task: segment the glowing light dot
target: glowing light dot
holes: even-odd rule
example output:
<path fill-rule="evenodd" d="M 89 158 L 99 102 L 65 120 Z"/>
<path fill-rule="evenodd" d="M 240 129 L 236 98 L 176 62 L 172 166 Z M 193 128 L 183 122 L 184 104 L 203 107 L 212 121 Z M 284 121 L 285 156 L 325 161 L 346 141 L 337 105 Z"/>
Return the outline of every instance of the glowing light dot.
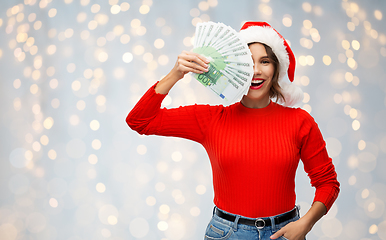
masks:
<path fill-rule="evenodd" d="M 345 78 L 347 82 L 351 82 L 352 81 L 354 76 L 353 75 L 351 72 L 346 72 L 345 74 Z"/>
<path fill-rule="evenodd" d="M 366 142 L 364 140 L 360 140 L 358 143 L 358 149 L 360 150 L 364 150 L 366 147 Z"/>
<path fill-rule="evenodd" d="M 14 108 L 17 112 L 18 111 L 20 110 L 22 105 L 21 106 L 21 102 L 20 98 L 15 98 L 13 104 L 14 104 Z"/>
<path fill-rule="evenodd" d="M 141 155 L 142 155 L 146 154 L 147 150 L 147 147 L 144 145 L 139 145 L 137 148 L 137 153 Z"/>
<path fill-rule="evenodd" d="M 145 49 L 142 45 L 138 45 L 133 48 L 133 53 L 137 55 L 140 55 L 144 53 Z"/>
<path fill-rule="evenodd" d="M 182 160 L 182 154 L 178 151 L 174 152 L 172 154 L 172 160 L 176 162 L 178 162 Z"/>
<path fill-rule="evenodd" d="M 67 38 L 71 38 L 73 36 L 74 32 L 74 30 L 70 28 L 68 29 L 66 29 L 64 33 L 64 36 Z"/>
<path fill-rule="evenodd" d="M 54 198 L 50 198 L 49 203 L 50 206 L 54 208 L 58 207 L 58 201 Z"/>
<path fill-rule="evenodd" d="M 306 60 L 308 65 L 310 66 L 314 65 L 315 61 L 314 57 L 310 55 L 307 55 Z"/>
<path fill-rule="evenodd" d="M 382 13 L 380 10 L 375 10 L 374 13 L 375 18 L 378 20 L 382 20 L 382 16 L 383 18 Z"/>
<path fill-rule="evenodd" d="M 154 46 L 158 49 L 160 49 L 164 47 L 165 43 L 163 39 L 156 39 L 154 43 Z"/>
<path fill-rule="evenodd" d="M 165 25 L 166 24 L 166 20 L 165 19 L 160 17 L 161 18 L 157 18 L 155 24 L 156 22 L 156 26 L 161 27 Z M 199 13 L 197 16 L 198 18 Z"/>
<path fill-rule="evenodd" d="M 130 4 L 126 2 L 122 2 L 124 3 L 121 3 L 120 8 L 121 6 L 121 11 L 125 12 L 125 11 L 129 10 L 130 6 Z"/>
<path fill-rule="evenodd" d="M 77 15 L 77 19 L 76 17 L 78 23 L 80 23 L 84 22 L 87 18 L 87 14 L 85 12 L 81 12 Z"/>
<path fill-rule="evenodd" d="M 143 56 L 143 60 L 147 63 L 151 62 L 153 59 L 153 55 L 150 53 L 145 53 Z"/>
<path fill-rule="evenodd" d="M 55 160 L 57 156 L 57 154 L 55 150 L 52 149 L 48 151 L 48 156 L 51 160 Z"/>
<path fill-rule="evenodd" d="M 80 81 L 77 80 L 73 81 L 72 86 L 71 84 L 72 90 L 77 91 L 79 91 L 81 87 L 81 85 Z"/>
<path fill-rule="evenodd" d="M 106 238 L 110 238 L 111 236 L 111 231 L 105 228 L 101 229 L 101 235 Z"/>
<path fill-rule="evenodd" d="M 355 119 L 358 115 L 358 111 L 356 109 L 352 108 L 351 107 L 349 114 L 352 119 Z"/>
<path fill-rule="evenodd" d="M 80 121 L 80 120 L 78 116 L 74 114 L 75 115 L 71 115 L 69 119 L 70 124 L 74 126 L 78 125 Z"/>
<path fill-rule="evenodd" d="M 312 27 L 312 22 L 309 20 L 304 20 L 303 22 L 303 26 L 307 29 L 311 29 Z"/>
<path fill-rule="evenodd" d="M 55 98 L 51 101 L 51 106 L 55 109 L 59 107 L 60 106 L 60 102 L 59 99 Z"/>
<path fill-rule="evenodd" d="M 98 183 L 97 182 L 96 187 L 97 192 L 101 193 L 105 192 L 106 188 L 104 184 L 102 183 Z"/>
<path fill-rule="evenodd" d="M 52 117 L 49 117 L 45 119 L 43 123 L 44 128 L 49 129 L 51 129 L 54 123 L 54 121 Z"/>
<path fill-rule="evenodd" d="M 305 56 L 300 56 L 298 60 L 299 64 L 303 66 L 306 66 L 307 64 L 307 60 Z"/>
<path fill-rule="evenodd" d="M 195 217 L 199 216 L 200 214 L 200 209 L 197 207 L 192 207 L 190 210 L 190 214 Z"/>
<path fill-rule="evenodd" d="M 95 131 L 99 129 L 100 125 L 99 121 L 95 120 L 92 120 L 90 123 L 90 128 Z"/>
<path fill-rule="evenodd" d="M 164 214 L 168 214 L 170 211 L 170 207 L 168 205 L 164 204 L 162 204 L 159 208 L 160 213 Z"/>
<path fill-rule="evenodd" d="M 13 83 L 14 88 L 16 89 L 20 88 L 21 84 L 21 83 L 20 79 L 15 79 Z"/>
<path fill-rule="evenodd" d="M 123 34 L 124 30 L 124 27 L 122 25 L 118 25 L 114 27 L 113 31 L 115 36 L 119 36 Z"/>
<path fill-rule="evenodd" d="M 269 6 L 265 4 L 260 4 L 258 8 L 259 8 L 259 11 L 266 15 L 272 15 L 272 8 Z"/>
<path fill-rule="evenodd" d="M 194 38 L 189 37 L 185 37 L 183 41 L 183 44 L 188 47 L 191 46 L 192 46 L 192 39 Z"/>
<path fill-rule="evenodd" d="M 352 127 L 354 131 L 357 131 L 360 127 L 360 122 L 358 120 L 354 120 L 352 123 Z"/>
<path fill-rule="evenodd" d="M 330 65 L 332 61 L 330 56 L 326 55 L 324 55 L 323 58 L 323 63 L 328 66 L 329 65 Z"/>
<path fill-rule="evenodd" d="M 121 7 L 118 5 L 113 5 L 110 10 L 112 14 L 117 14 L 121 11 Z"/>
<path fill-rule="evenodd" d="M 116 225 L 118 221 L 117 217 L 113 215 L 111 215 L 107 218 L 107 222 L 111 225 Z"/>
<path fill-rule="evenodd" d="M 92 142 L 92 148 L 96 150 L 99 150 L 101 147 L 101 141 L 98 139 L 94 139 Z"/>
<path fill-rule="evenodd" d="M 351 44 L 353 49 L 355 50 L 359 50 L 360 46 L 360 44 L 357 40 L 353 40 Z"/>
<path fill-rule="evenodd" d="M 76 105 L 77 109 L 81 111 L 85 109 L 86 105 L 85 101 L 81 100 L 79 100 Z"/>
<path fill-rule="evenodd" d="M 123 44 L 127 44 L 130 40 L 130 36 L 127 34 L 123 34 L 120 38 L 120 42 Z"/>
<path fill-rule="evenodd" d="M 203 185 L 198 185 L 196 188 L 196 193 L 200 195 L 201 195 L 205 194 L 206 190 L 206 187 Z"/>
<path fill-rule="evenodd" d="M 303 10 L 306 12 L 311 12 L 312 11 L 312 7 L 310 3 L 306 2 L 305 1 L 302 5 Z"/>
<path fill-rule="evenodd" d="M 202 22 L 202 19 L 198 17 L 196 17 L 191 20 L 193 21 L 191 21 L 193 26 L 196 26 L 197 24 Z"/>
<path fill-rule="evenodd" d="M 50 16 L 51 18 L 56 16 L 57 12 L 58 11 L 54 8 L 53 8 L 49 10 L 48 14 L 49 18 Z"/>
<path fill-rule="evenodd" d="M 102 51 L 103 52 L 100 52 L 98 56 L 98 60 L 101 62 L 106 62 L 108 58 L 108 54 L 106 52 Z"/>
<path fill-rule="evenodd" d="M 150 196 L 146 198 L 146 201 L 147 205 L 152 206 L 154 206 L 156 203 L 156 198 L 152 196 Z"/>
<path fill-rule="evenodd" d="M 98 13 L 100 10 L 100 5 L 98 4 L 93 4 L 91 8 L 91 12 L 94 13 Z"/>
<path fill-rule="evenodd" d="M 308 86 L 310 81 L 310 79 L 306 76 L 302 76 L 300 79 L 301 84 L 304 86 Z"/>
<path fill-rule="evenodd" d="M 357 179 L 356 178 L 355 176 L 350 176 L 350 178 L 348 180 L 349 185 L 351 185 L 351 186 L 356 184 Z"/>
<path fill-rule="evenodd" d="M 150 7 L 147 5 L 142 5 L 139 10 L 140 13 L 142 14 L 146 14 L 150 11 Z"/>
<path fill-rule="evenodd" d="M 307 93 L 302 94 L 304 95 L 303 99 L 303 103 L 308 103 L 310 100 L 310 95 Z"/>
<path fill-rule="evenodd" d="M 49 45 L 47 48 L 47 52 L 49 55 L 53 55 L 56 51 L 56 46 L 54 45 Z"/>
<path fill-rule="evenodd" d="M 291 27 L 292 25 L 292 18 L 291 16 L 286 14 L 286 16 L 285 14 L 282 20 L 283 25 L 287 27 Z"/>
<path fill-rule="evenodd" d="M 356 69 L 357 64 L 355 60 L 356 59 L 350 58 L 348 58 L 347 61 L 347 65 L 354 70 Z"/>
<path fill-rule="evenodd" d="M 353 22 L 348 22 L 347 25 L 348 30 L 353 31 L 354 31 L 356 26 L 355 25 Z"/>
<path fill-rule="evenodd" d="M 168 64 L 169 60 L 168 56 L 164 55 L 161 55 L 160 57 L 159 55 L 158 62 L 160 65 L 164 65 Z"/>
<path fill-rule="evenodd" d="M 98 157 L 94 154 L 90 154 L 88 158 L 88 162 L 91 164 L 95 165 L 98 161 Z"/>
<path fill-rule="evenodd" d="M 123 54 L 122 59 L 125 63 L 130 63 L 133 59 L 133 55 L 131 53 L 127 52 Z"/>
<path fill-rule="evenodd" d="M 32 149 L 37 152 L 39 152 L 41 149 L 41 144 L 39 142 L 35 141 L 32 145 Z"/>
<path fill-rule="evenodd" d="M 44 135 L 42 137 L 41 135 L 40 141 L 42 145 L 48 145 L 49 141 L 49 140 L 48 136 Z"/>
<path fill-rule="evenodd" d="M 155 186 L 156 191 L 161 192 L 163 192 L 166 188 L 165 184 L 161 182 L 158 182 Z"/>
<path fill-rule="evenodd" d="M 343 40 L 342 43 L 342 47 L 346 50 L 348 50 L 350 48 L 350 44 L 347 40 Z"/>
<path fill-rule="evenodd" d="M 374 224 L 370 226 L 369 229 L 369 233 L 372 234 L 376 234 L 378 231 L 378 226 Z"/>
<path fill-rule="evenodd" d="M 86 30 L 83 30 L 81 33 L 81 39 L 83 40 L 87 40 L 89 38 L 90 34 L 90 32 Z"/>
<path fill-rule="evenodd" d="M 73 73 L 76 69 L 76 65 L 73 63 L 71 63 L 67 65 L 67 70 L 69 73 Z"/>
<path fill-rule="evenodd" d="M 33 25 L 35 30 L 39 30 L 42 26 L 42 22 L 41 21 L 37 21 L 33 24 L 35 25 Z"/>
<path fill-rule="evenodd" d="M 209 4 L 205 1 L 201 1 L 198 6 L 201 11 L 205 11 L 209 9 Z"/>
<path fill-rule="evenodd" d="M 133 28 L 137 28 L 141 26 L 141 21 L 138 19 L 133 19 L 131 22 L 131 27 Z"/>
<path fill-rule="evenodd" d="M 94 20 L 91 20 L 88 24 L 88 26 L 89 30 L 93 30 L 97 28 L 98 24 L 98 22 Z"/>
<path fill-rule="evenodd" d="M 105 105 L 106 101 L 106 97 L 102 95 L 98 95 L 96 98 L 96 102 L 98 106 L 102 106 Z"/>
<path fill-rule="evenodd" d="M 158 221 L 157 228 L 161 231 L 166 231 L 168 228 L 168 223 L 164 221 L 160 221 L 159 223 Z"/>

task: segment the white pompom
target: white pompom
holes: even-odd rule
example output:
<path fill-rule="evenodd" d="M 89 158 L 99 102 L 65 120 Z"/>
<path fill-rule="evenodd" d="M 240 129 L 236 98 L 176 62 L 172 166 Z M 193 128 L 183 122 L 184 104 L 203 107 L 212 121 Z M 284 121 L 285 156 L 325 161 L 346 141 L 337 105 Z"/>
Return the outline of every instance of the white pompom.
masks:
<path fill-rule="evenodd" d="M 287 106 L 293 106 L 297 103 L 303 100 L 304 96 L 302 89 L 293 83 L 285 83 L 281 82 L 280 85 L 282 89 L 282 93 L 285 99 L 285 102 L 283 102 L 280 98 L 279 103 L 284 105 Z"/>

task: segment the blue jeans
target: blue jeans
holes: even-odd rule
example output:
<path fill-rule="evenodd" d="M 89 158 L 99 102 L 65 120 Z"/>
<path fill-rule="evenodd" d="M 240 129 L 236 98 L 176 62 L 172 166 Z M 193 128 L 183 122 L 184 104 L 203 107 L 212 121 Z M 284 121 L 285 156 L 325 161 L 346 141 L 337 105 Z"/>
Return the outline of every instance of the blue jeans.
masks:
<path fill-rule="evenodd" d="M 269 240 L 271 235 L 273 234 L 289 223 L 295 221 L 299 219 L 299 207 L 296 206 L 297 212 L 297 216 L 291 219 L 281 223 L 276 226 L 272 218 L 282 215 L 286 213 L 271 217 L 272 226 L 267 226 L 261 229 L 258 229 L 254 226 L 239 224 L 238 225 L 238 221 L 241 215 L 228 214 L 235 216 L 236 218 L 234 222 L 229 221 L 219 217 L 215 213 L 213 216 L 207 227 L 205 235 L 205 240 L 223 240 L 227 239 L 231 240 L 236 239 L 261 240 Z M 282 236 L 276 239 L 280 240 L 289 240 Z M 226 212 L 217 208 L 217 209 L 226 213 Z"/>

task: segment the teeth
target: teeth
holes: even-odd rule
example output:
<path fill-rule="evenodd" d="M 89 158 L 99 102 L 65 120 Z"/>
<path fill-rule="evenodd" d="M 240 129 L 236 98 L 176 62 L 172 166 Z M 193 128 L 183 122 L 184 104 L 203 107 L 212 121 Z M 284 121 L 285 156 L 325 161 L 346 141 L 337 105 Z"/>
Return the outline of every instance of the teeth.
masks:
<path fill-rule="evenodd" d="M 265 80 L 252 80 L 252 83 L 261 83 Z"/>

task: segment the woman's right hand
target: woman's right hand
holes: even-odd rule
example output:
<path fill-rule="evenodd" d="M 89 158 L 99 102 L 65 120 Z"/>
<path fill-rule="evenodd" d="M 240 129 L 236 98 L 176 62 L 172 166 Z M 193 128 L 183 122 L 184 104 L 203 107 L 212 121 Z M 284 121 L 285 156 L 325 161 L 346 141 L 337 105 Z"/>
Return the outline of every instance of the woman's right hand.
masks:
<path fill-rule="evenodd" d="M 162 94 L 167 94 L 177 81 L 178 81 L 184 77 L 184 75 L 190 72 L 197 73 L 199 74 L 208 71 L 208 65 L 209 61 L 204 57 L 199 54 L 193 52 L 183 51 L 178 57 L 175 65 L 171 71 L 159 82 L 155 88 L 155 92 Z"/>
<path fill-rule="evenodd" d="M 207 72 L 208 70 L 208 65 L 209 61 L 204 57 L 199 54 L 193 52 L 183 51 L 179 56 L 178 54 L 178 58 L 174 67 L 172 70 L 172 72 L 174 71 L 176 75 L 177 75 L 179 79 L 178 80 L 183 78 L 185 74 L 191 72 L 201 74 L 199 73 Z"/>

